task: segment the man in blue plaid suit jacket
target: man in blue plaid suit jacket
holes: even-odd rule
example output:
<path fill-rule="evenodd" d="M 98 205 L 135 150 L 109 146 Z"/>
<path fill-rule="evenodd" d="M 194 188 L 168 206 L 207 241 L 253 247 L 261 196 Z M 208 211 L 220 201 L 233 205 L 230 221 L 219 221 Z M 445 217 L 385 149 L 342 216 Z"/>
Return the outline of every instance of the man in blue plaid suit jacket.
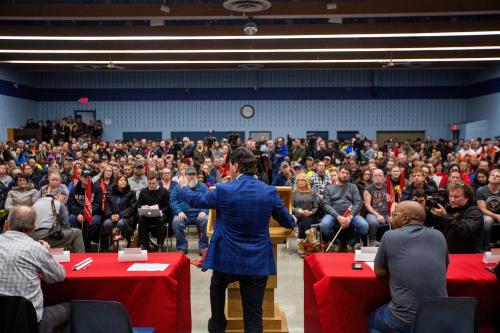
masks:
<path fill-rule="evenodd" d="M 213 273 L 211 281 L 210 291 L 212 315 L 208 325 L 209 332 L 224 332 L 227 324 L 224 312 L 226 287 L 231 283 L 239 280 L 243 307 L 245 332 L 262 332 L 262 304 L 268 276 L 276 274 L 272 245 L 269 233 L 269 223 L 271 216 L 283 226 L 292 229 L 295 225 L 294 219 L 285 207 L 277 193 L 276 189 L 258 180 L 253 176 L 257 171 L 256 160 L 252 152 L 245 148 L 238 148 L 230 154 L 230 170 L 232 181 L 217 185 L 214 190 L 205 194 L 192 192 L 187 185 L 186 178 L 179 179 L 179 186 L 183 187 L 179 194 L 180 198 L 188 203 L 191 208 L 215 208 L 217 212 L 216 225 L 203 266 L 203 270 L 212 269 Z"/>

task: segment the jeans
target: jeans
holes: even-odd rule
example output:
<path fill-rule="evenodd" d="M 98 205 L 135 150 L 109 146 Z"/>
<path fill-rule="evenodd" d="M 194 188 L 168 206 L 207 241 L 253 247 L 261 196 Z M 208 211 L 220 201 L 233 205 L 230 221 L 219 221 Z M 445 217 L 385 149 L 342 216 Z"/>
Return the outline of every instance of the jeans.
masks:
<path fill-rule="evenodd" d="M 494 223 L 497 224 L 500 222 L 493 219 L 492 217 L 488 216 L 484 216 L 484 221 L 482 231 L 483 250 L 485 250 L 485 251 L 489 249 L 491 240 L 492 226 Z"/>
<path fill-rule="evenodd" d="M 304 239 L 306 238 L 306 234 L 305 232 L 310 229 L 311 224 L 314 224 L 315 220 L 313 216 L 305 216 L 299 215 L 298 217 L 297 215 L 298 236 L 299 239 Z"/>
<path fill-rule="evenodd" d="M 412 325 L 404 322 L 400 320 L 393 316 L 387 304 L 381 306 L 374 311 L 370 314 L 366 324 L 367 324 L 368 333 L 380 333 L 384 332 L 407 333 L 411 332 Z"/>
<path fill-rule="evenodd" d="M 69 224 L 70 222 L 71 227 L 76 228 L 82 229 L 82 233 L 84 241 L 85 247 L 90 248 L 92 240 L 97 241 L 98 237 L 99 230 L 101 223 L 101 215 L 92 215 L 92 224 L 89 225 L 85 220 L 81 225 L 77 220 L 77 216 L 71 213 L 68 218 Z"/>
<path fill-rule="evenodd" d="M 259 333 L 263 332 L 262 314 L 263 314 L 262 307 L 265 290 L 268 278 L 267 276 L 260 276 L 240 275 L 228 274 L 220 272 L 214 270 L 211 278 L 210 293 L 211 307 L 212 315 L 208 324 L 208 331 L 211 333 L 222 333 L 226 331 L 227 321 L 224 312 L 225 305 L 226 291 L 228 284 L 239 280 L 243 311 L 244 333 Z"/>
<path fill-rule="evenodd" d="M 368 241 L 376 241 L 377 234 L 378 228 L 381 225 L 375 216 L 375 215 L 368 213 L 366 216 L 366 220 L 369 226 L 368 235 Z M 389 220 L 387 215 L 384 216 L 385 220 L 385 224 Z"/>
<path fill-rule="evenodd" d="M 208 247 L 208 240 L 206 234 L 206 229 L 208 218 L 208 214 L 203 220 L 199 220 L 197 215 L 193 216 L 186 215 L 186 217 L 184 220 L 180 220 L 177 215 L 175 216 L 172 223 L 174 232 L 176 237 L 176 246 L 177 250 L 182 251 L 187 251 L 188 247 L 188 243 L 185 236 L 184 231 L 187 225 L 196 225 L 202 229 L 201 236 L 199 240 L 199 252 Z"/>
<path fill-rule="evenodd" d="M 115 223 L 109 218 L 104 221 L 102 229 L 100 244 L 101 244 L 101 252 L 103 251 L 107 251 L 109 247 L 109 237 L 113 229 L 113 226 L 119 228 L 122 234 L 122 235 L 126 235 L 128 231 L 128 228 L 124 219 L 122 218 L 121 218 Z"/>
<path fill-rule="evenodd" d="M 353 246 L 362 238 L 367 234 L 369 228 L 368 223 L 364 218 L 359 215 L 355 215 L 350 224 L 349 228 L 353 228 L 353 232 L 351 237 L 347 240 L 347 244 Z M 339 223 L 333 216 L 329 214 L 325 214 L 320 223 L 320 229 L 325 239 L 329 240 L 333 238 L 335 234 L 334 231 L 334 226 Z M 340 241 L 337 237 L 336 244 L 340 244 Z"/>

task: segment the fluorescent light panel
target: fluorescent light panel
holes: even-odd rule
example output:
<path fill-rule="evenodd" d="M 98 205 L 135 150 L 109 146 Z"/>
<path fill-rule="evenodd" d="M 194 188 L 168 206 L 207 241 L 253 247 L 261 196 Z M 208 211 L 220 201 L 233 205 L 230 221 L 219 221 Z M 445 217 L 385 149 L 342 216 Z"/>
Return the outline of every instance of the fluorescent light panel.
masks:
<path fill-rule="evenodd" d="M 65 41 L 122 41 L 131 40 L 135 41 L 176 40 L 259 40 L 282 39 L 339 39 L 362 38 L 389 38 L 434 37 L 453 37 L 476 36 L 489 36 L 500 35 L 500 31 L 494 30 L 492 31 L 475 31 L 453 32 L 437 32 L 415 33 L 383 33 L 345 34 L 327 34 L 295 35 L 255 35 L 251 36 L 243 35 L 199 36 L 26 36 L 0 35 L 0 40 L 42 40 Z"/>
<path fill-rule="evenodd" d="M 315 63 L 319 64 L 324 63 L 374 63 L 397 62 L 472 62 L 495 61 L 500 61 L 500 57 L 472 57 L 468 58 L 409 58 L 389 59 L 385 58 L 377 59 L 322 59 L 302 60 L 150 60 L 112 61 L 113 64 L 136 64 L 140 65 L 157 64 L 248 64 L 252 63 L 261 64 L 286 64 Z M 0 63 L 23 64 L 109 64 L 109 61 L 75 60 L 2 60 Z"/>
<path fill-rule="evenodd" d="M 161 49 L 152 50 L 148 49 L 142 50 L 88 50 L 82 49 L 76 50 L 22 49 L 0 49 L 0 53 L 35 54 L 195 54 L 202 53 L 206 54 L 235 53 L 332 53 L 355 52 L 395 52 L 418 51 L 455 51 L 478 50 L 500 50 L 500 46 L 469 46 L 435 47 L 405 47 L 383 48 L 323 48 L 269 49 L 190 49 L 186 50 L 178 49 Z"/>

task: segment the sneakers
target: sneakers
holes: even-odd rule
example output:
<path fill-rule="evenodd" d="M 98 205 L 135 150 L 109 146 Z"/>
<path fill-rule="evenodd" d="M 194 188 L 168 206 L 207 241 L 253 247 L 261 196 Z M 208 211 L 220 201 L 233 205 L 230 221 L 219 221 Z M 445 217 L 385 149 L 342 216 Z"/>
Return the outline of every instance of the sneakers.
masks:
<path fill-rule="evenodd" d="M 299 256 L 299 257 L 303 258 L 305 255 L 305 251 L 304 246 L 305 240 L 303 239 L 298 239 L 297 244 L 297 252 Z"/>

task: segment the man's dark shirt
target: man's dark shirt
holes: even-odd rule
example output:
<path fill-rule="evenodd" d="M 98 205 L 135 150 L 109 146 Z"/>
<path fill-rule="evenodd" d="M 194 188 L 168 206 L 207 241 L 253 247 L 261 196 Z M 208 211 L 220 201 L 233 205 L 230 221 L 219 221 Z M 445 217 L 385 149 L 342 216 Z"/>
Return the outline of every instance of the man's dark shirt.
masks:
<path fill-rule="evenodd" d="M 469 205 L 459 209 L 448 208 L 445 216 L 441 218 L 442 229 L 448 245 L 449 253 L 475 253 L 479 252 L 481 248 L 482 238 L 483 215 L 477 206 Z"/>

